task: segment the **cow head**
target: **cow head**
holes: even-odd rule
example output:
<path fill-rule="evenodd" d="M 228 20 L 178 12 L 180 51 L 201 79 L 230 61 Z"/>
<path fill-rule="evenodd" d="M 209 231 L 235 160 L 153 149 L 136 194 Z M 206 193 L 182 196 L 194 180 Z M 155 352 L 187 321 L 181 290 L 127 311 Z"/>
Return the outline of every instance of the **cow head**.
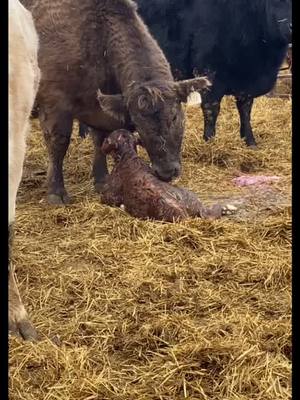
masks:
<path fill-rule="evenodd" d="M 184 115 L 181 103 L 186 102 L 190 93 L 194 91 L 202 91 L 208 89 L 210 82 L 204 77 L 175 82 L 173 81 L 167 82 L 158 81 L 138 82 L 134 82 L 129 85 L 123 94 L 111 95 L 104 95 L 98 90 L 98 99 L 101 109 L 108 114 L 122 121 L 126 121 L 128 116 L 140 135 L 142 143 L 146 149 L 152 163 L 153 170 L 163 180 L 168 181 L 180 174 L 181 156 L 181 148 L 184 131 Z"/>
<path fill-rule="evenodd" d="M 272 37 L 276 37 L 281 41 L 286 44 L 291 43 L 292 35 L 292 9 L 291 0 L 267 0 L 267 6 L 268 22 L 273 29 L 271 29 L 272 33 Z"/>

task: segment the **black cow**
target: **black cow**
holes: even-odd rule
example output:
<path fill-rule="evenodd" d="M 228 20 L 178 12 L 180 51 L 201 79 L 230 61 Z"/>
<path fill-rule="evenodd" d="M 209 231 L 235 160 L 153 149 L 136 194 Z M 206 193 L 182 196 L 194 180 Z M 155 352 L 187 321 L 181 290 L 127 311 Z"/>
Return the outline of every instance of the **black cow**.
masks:
<path fill-rule="evenodd" d="M 234 95 L 241 120 L 240 133 L 241 137 L 245 139 L 247 145 L 256 146 L 250 122 L 250 116 L 254 98 L 265 94 L 271 90 L 275 83 L 279 69 L 287 52 L 288 45 L 291 40 L 291 0 L 137 0 L 139 12 L 166 55 L 173 69 L 174 74 L 180 73 L 180 78 L 188 78 L 198 74 L 204 74 L 213 79 L 213 86 L 209 92 L 202 96 L 202 108 L 204 115 L 204 139 L 208 140 L 215 135 L 215 127 L 220 108 L 220 103 L 224 95 Z"/>

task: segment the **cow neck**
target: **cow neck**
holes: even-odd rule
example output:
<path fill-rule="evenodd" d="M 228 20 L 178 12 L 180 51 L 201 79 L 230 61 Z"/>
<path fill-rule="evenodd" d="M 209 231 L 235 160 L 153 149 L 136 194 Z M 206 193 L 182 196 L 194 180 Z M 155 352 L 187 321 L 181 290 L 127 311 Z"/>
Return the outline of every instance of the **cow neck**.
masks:
<path fill-rule="evenodd" d="M 107 65 L 111 67 L 115 79 L 122 93 L 126 90 L 128 86 L 134 82 L 163 81 L 163 82 L 174 81 L 170 67 L 163 53 L 157 44 L 143 27 L 139 21 L 133 20 L 132 26 L 128 30 L 126 26 L 119 26 L 119 30 L 110 35 L 108 42 L 109 46 Z"/>

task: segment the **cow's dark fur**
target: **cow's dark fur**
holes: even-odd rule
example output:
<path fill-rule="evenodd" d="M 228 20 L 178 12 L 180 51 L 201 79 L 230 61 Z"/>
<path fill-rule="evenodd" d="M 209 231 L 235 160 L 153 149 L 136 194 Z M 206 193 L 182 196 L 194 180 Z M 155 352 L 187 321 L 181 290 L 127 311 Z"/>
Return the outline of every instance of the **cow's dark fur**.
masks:
<path fill-rule="evenodd" d="M 137 154 L 135 137 L 128 131 L 121 129 L 113 132 L 105 139 L 101 150 L 106 154 L 111 153 L 114 159 L 115 164 L 111 174 L 106 176 L 106 183 L 104 184 L 101 196 L 103 203 L 113 206 L 119 207 L 123 205 L 126 211 L 133 216 L 144 219 L 148 218 L 167 221 L 180 220 L 190 217 L 215 218 L 221 217 L 223 213 L 227 213 L 227 208 L 217 204 L 211 207 L 206 207 L 200 202 L 195 194 L 187 189 L 175 187 L 168 183 L 160 180 L 156 177 L 152 170 Z"/>
<path fill-rule="evenodd" d="M 163 179 L 169 180 L 180 173 L 180 157 L 184 126 L 184 118 L 181 102 L 186 100 L 192 89 L 200 90 L 208 86 L 208 80 L 204 79 L 175 82 L 169 65 L 163 53 L 136 12 L 135 3 L 129 0 L 24 0 L 22 1 L 32 12 L 40 38 L 39 63 L 42 75 L 40 87 L 36 102 L 39 108 L 39 117 L 46 141 L 50 160 L 48 170 L 48 200 L 53 203 L 68 202 L 68 196 L 64 186 L 62 167 L 64 157 L 68 147 L 74 118 L 94 128 L 95 155 L 93 168 L 96 185 L 101 183 L 107 171 L 105 158 L 101 155 L 100 150 L 103 139 L 109 132 L 122 127 L 138 130 L 157 174 Z M 96 94 L 98 87 L 102 92 L 97 99 Z"/>
<path fill-rule="evenodd" d="M 291 38 L 291 0 L 137 0 L 139 12 L 164 51 L 175 73 L 180 73 L 181 78 L 193 77 L 195 73 L 208 74 L 213 77 L 213 88 L 202 97 L 202 107 L 204 115 L 204 139 L 208 140 L 215 135 L 216 120 L 219 113 L 221 100 L 224 95 L 234 95 L 241 120 L 240 133 L 248 145 L 256 145 L 250 122 L 250 118 L 253 98 L 265 94 L 271 90 L 275 83 L 278 71 L 286 53 L 288 44 Z"/>

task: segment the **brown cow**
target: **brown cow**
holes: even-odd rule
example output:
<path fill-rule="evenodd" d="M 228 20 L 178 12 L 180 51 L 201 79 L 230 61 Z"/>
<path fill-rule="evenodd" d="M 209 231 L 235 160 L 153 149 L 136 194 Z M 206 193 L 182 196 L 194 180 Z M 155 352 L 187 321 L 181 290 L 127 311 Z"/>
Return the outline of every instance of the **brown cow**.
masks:
<path fill-rule="evenodd" d="M 167 181 L 179 175 L 181 160 L 180 154 L 184 130 L 184 117 L 181 102 L 185 102 L 191 92 L 205 90 L 209 84 L 208 79 L 200 78 L 175 82 L 165 56 L 137 13 L 135 2 L 128 0 L 22 0 L 32 12 L 40 38 L 39 62 L 42 74 L 40 89 L 37 98 L 40 122 L 44 133 L 50 160 L 48 170 L 48 202 L 56 204 L 66 203 L 70 200 L 64 186 L 63 171 L 63 160 L 69 145 L 73 119 L 77 119 L 94 129 L 95 156 L 93 166 L 93 172 L 96 188 L 100 189 L 107 171 L 106 160 L 100 150 L 104 137 L 115 129 L 122 128 L 136 129 L 140 134 L 157 175 Z M 95 95 L 98 87 L 105 94 L 100 99 L 101 108 Z"/>
<path fill-rule="evenodd" d="M 103 203 L 113 206 L 123 207 L 132 216 L 144 219 L 148 218 L 166 221 L 182 220 L 189 217 L 214 218 L 219 218 L 223 215 L 232 213 L 237 209 L 233 206 L 216 204 L 211 207 L 205 207 L 194 193 L 186 189 L 177 187 L 162 181 L 157 178 L 150 167 L 137 155 L 136 148 L 137 142 L 133 134 L 125 130 L 121 129 L 113 132 L 103 141 L 102 150 L 105 154 L 111 153 L 115 163 L 112 173 L 106 177 L 106 182 L 103 187 L 101 198 Z"/>

